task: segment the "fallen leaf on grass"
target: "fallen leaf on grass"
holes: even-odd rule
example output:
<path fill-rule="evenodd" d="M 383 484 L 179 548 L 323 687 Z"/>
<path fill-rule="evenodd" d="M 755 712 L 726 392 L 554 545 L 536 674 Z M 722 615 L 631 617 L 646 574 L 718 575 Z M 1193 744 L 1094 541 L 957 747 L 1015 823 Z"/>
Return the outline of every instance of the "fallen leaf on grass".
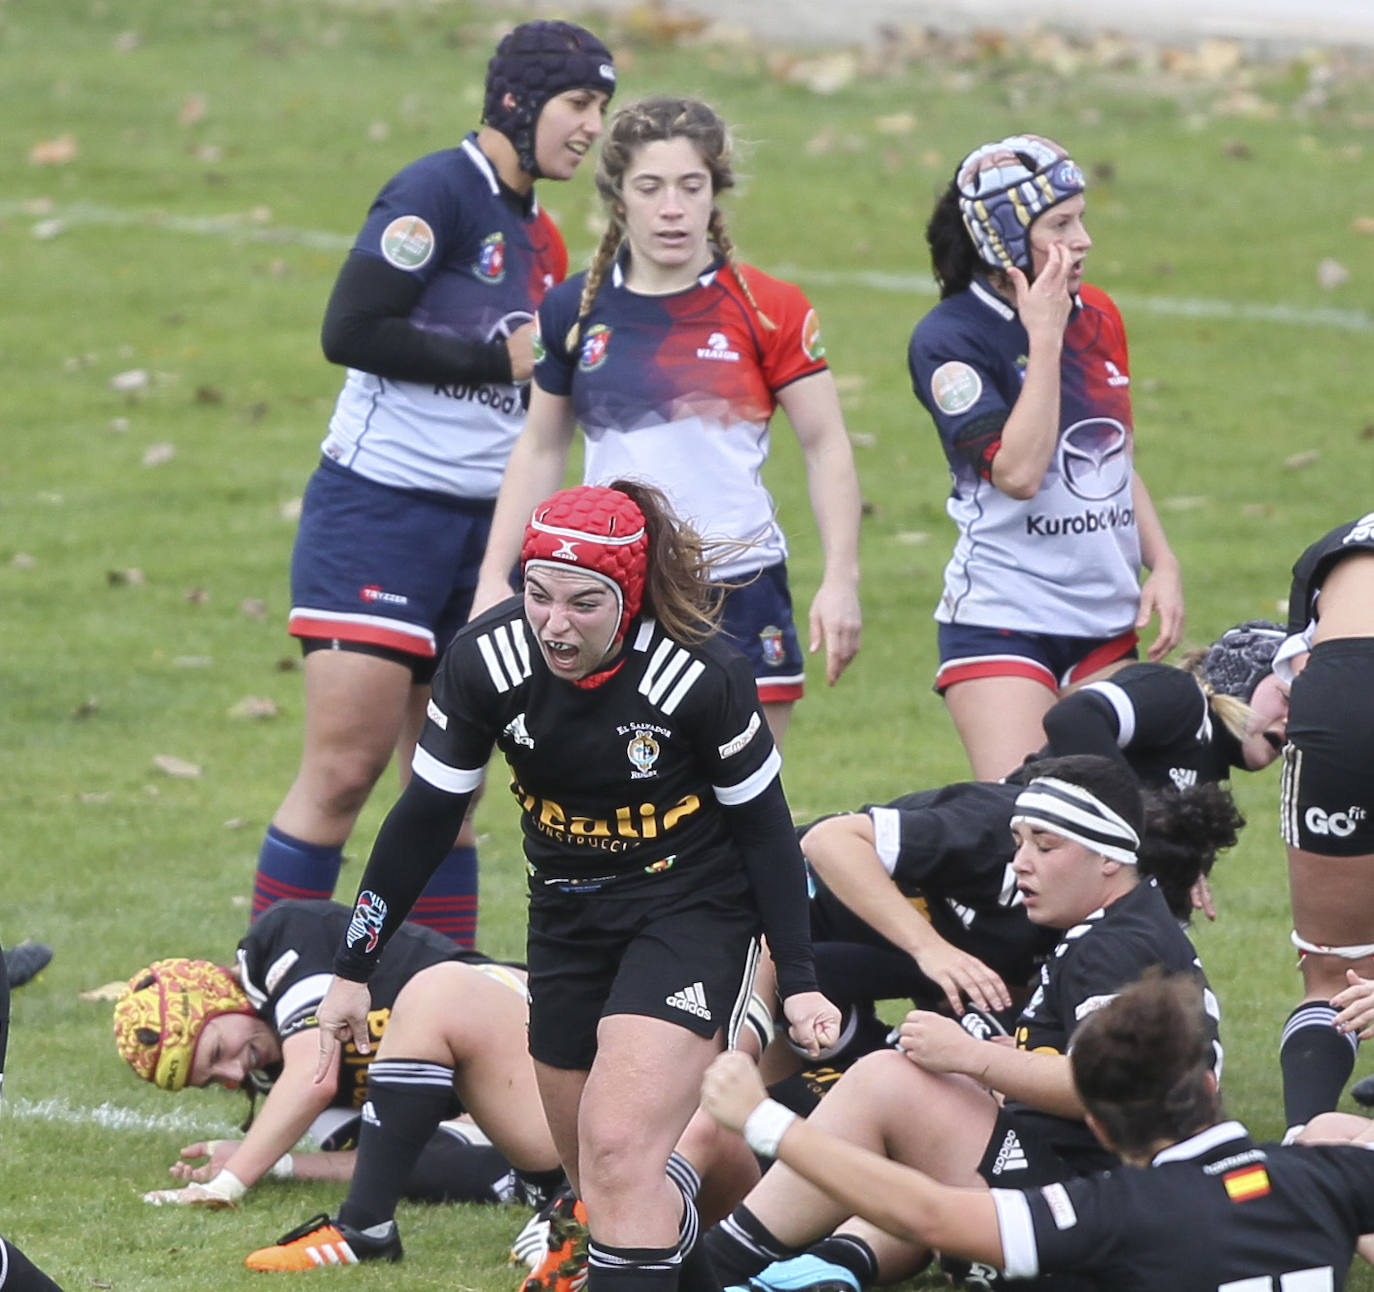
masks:
<path fill-rule="evenodd" d="M 1241 509 L 1243 516 L 1250 519 L 1268 519 L 1274 515 L 1276 508 L 1272 503 L 1249 503 L 1243 505 Z"/>
<path fill-rule="evenodd" d="M 1283 468 L 1290 471 L 1304 469 L 1314 464 L 1319 460 L 1321 455 L 1320 450 L 1312 449 L 1297 453 L 1287 458 L 1283 463 Z"/>
<path fill-rule="evenodd" d="M 277 717 L 279 710 L 274 701 L 268 697 L 250 695 L 243 698 L 228 709 L 228 716 L 235 718 L 265 719 Z"/>
<path fill-rule="evenodd" d="M 99 703 L 96 698 L 92 697 L 82 702 L 71 711 L 71 717 L 78 720 L 86 718 L 99 711 Z"/>
<path fill-rule="evenodd" d="M 66 222 L 60 219 L 49 219 L 35 224 L 30 232 L 35 240 L 45 241 L 54 239 L 67 230 Z"/>
<path fill-rule="evenodd" d="M 1370 236 L 1374 236 L 1374 216 L 1360 216 L 1353 219 L 1351 227 L 1353 232 L 1363 235 Z"/>
<path fill-rule="evenodd" d="M 1374 424 L 1367 424 L 1362 428 L 1358 434 L 1358 438 L 1362 440 L 1369 440 L 1374 439 Z M 14 559 L 18 561 L 18 556 Z"/>
<path fill-rule="evenodd" d="M 111 420 L 107 429 L 113 433 L 124 433 L 129 431 L 130 427 L 130 422 L 128 418 L 122 417 L 118 417 Z"/>
<path fill-rule="evenodd" d="M 247 819 L 239 817 L 234 817 L 224 821 L 224 828 L 234 830 L 241 829 L 249 827 L 252 823 Z"/>
<path fill-rule="evenodd" d="M 143 369 L 131 369 L 119 373 L 110 378 L 109 385 L 112 390 L 119 392 L 130 392 L 146 388 L 149 384 L 149 373 Z"/>
<path fill-rule="evenodd" d="M 184 598 L 188 603 L 196 605 L 207 604 L 210 600 L 210 594 L 206 589 L 199 587 L 194 587 L 189 589 L 183 594 Z"/>
<path fill-rule="evenodd" d="M 896 541 L 905 545 L 922 545 L 928 542 L 930 538 L 930 533 L 922 531 L 906 531 L 897 533 L 895 537 Z"/>
<path fill-rule="evenodd" d="M 154 467 L 162 465 L 173 460 L 176 454 L 175 446 L 169 442 L 160 442 L 150 445 L 144 452 L 141 459 L 143 467 Z"/>
<path fill-rule="evenodd" d="M 874 121 L 874 126 L 877 133 L 885 135 L 903 135 L 913 133 L 917 126 L 917 120 L 913 113 L 901 112 L 877 117 Z"/>
<path fill-rule="evenodd" d="M 10 564 L 12 568 L 20 570 L 26 570 L 33 569 L 37 563 L 36 559 L 31 554 L 20 552 L 14 555 L 11 559 Z"/>
<path fill-rule="evenodd" d="M 157 755 L 153 760 L 154 766 L 168 776 L 187 779 L 199 777 L 202 773 L 202 768 L 196 764 L 172 755 Z"/>
<path fill-rule="evenodd" d="M 295 657 L 288 656 L 278 658 L 274 667 L 276 672 L 290 672 L 299 670 L 301 666 L 299 659 Z"/>
<path fill-rule="evenodd" d="M 146 577 L 141 569 L 134 567 L 109 570 L 106 576 L 108 585 L 112 587 L 129 586 L 142 586 L 146 584 Z"/>
<path fill-rule="evenodd" d="M 195 93 L 187 96 L 183 101 L 178 112 L 178 123 L 184 127 L 198 124 L 207 116 L 208 102 L 204 94 Z"/>
<path fill-rule="evenodd" d="M 1341 263 L 1333 258 L 1328 257 L 1323 259 L 1317 266 L 1316 275 L 1319 286 L 1329 290 L 1339 287 L 1349 282 L 1351 276 L 1349 270 Z"/>
<path fill-rule="evenodd" d="M 78 801 L 84 805 L 101 805 L 110 802 L 113 796 L 110 792 L 104 791 L 84 792 L 78 795 Z"/>
<path fill-rule="evenodd" d="M 294 498 L 282 504 L 278 510 L 278 515 L 285 520 L 295 521 L 299 519 L 302 511 L 302 499 Z"/>
<path fill-rule="evenodd" d="M 85 1001 L 110 1002 L 117 1001 L 123 993 L 127 985 L 124 980 L 109 982 L 94 988 L 79 992 L 78 998 Z"/>
<path fill-rule="evenodd" d="M 30 149 L 28 159 L 30 164 L 44 166 L 65 165 L 76 159 L 79 151 L 75 137 L 69 132 L 64 132 L 54 138 L 35 142 Z"/>
<path fill-rule="evenodd" d="M 247 598 L 241 604 L 241 611 L 243 615 L 249 618 L 261 621 L 267 617 L 268 611 L 267 603 L 261 598 Z"/>

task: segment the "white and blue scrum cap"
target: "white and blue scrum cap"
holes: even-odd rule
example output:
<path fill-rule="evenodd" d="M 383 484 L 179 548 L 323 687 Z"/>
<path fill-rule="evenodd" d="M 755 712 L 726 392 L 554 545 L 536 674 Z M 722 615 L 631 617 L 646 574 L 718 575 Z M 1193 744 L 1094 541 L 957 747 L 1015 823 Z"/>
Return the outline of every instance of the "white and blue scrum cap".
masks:
<path fill-rule="evenodd" d="M 984 145 L 972 152 L 961 163 L 955 175 L 960 211 L 980 260 L 992 268 L 1030 270 L 1029 228 L 1036 218 L 1051 207 L 1085 191 L 1084 174 L 1062 146 L 1052 140 L 1038 135 L 1015 135 Z"/>

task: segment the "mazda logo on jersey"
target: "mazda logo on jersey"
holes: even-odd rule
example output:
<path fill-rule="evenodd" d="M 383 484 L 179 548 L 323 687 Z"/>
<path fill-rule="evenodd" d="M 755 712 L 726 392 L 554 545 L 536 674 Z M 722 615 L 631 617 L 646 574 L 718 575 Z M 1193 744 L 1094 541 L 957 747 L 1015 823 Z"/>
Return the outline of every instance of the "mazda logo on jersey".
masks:
<path fill-rule="evenodd" d="M 571 813 L 557 801 L 529 793 L 516 781 L 511 781 L 511 790 L 537 831 L 558 843 L 613 852 L 626 851 L 641 842 L 654 840 L 665 836 L 684 820 L 698 812 L 702 805 L 698 795 L 687 794 L 665 808 L 651 802 L 616 807 L 609 816 L 585 816 Z"/>
<path fill-rule="evenodd" d="M 1090 502 L 1101 501 L 1113 497 L 1130 482 L 1131 462 L 1128 455 L 1129 435 L 1121 423 L 1111 418 L 1094 418 L 1081 421 L 1068 428 L 1061 437 L 1058 452 L 1060 471 L 1066 485 L 1075 496 Z"/>

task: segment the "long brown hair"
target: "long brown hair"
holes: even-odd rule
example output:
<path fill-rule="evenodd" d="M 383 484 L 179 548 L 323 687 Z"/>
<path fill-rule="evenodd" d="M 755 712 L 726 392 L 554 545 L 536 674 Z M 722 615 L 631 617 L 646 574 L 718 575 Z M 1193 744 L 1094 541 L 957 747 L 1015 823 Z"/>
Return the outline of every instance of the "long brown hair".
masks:
<path fill-rule="evenodd" d="M 710 176 L 713 197 L 734 186 L 733 143 L 730 131 L 721 117 L 706 102 L 691 98 L 656 96 L 623 106 L 613 115 L 600 151 L 594 183 L 606 204 L 610 218 L 591 262 L 580 298 L 577 316 L 564 342 L 568 351 L 574 351 L 584 320 L 626 235 L 622 195 L 624 178 L 640 148 L 650 143 L 685 138 L 696 148 Z M 736 263 L 734 246 L 720 208 L 713 204 L 707 235 L 726 262 L 764 328 L 774 331 L 776 324 L 759 308 L 748 282 Z"/>
<path fill-rule="evenodd" d="M 718 631 L 723 585 L 712 582 L 710 572 L 714 547 L 701 538 L 691 526 L 677 518 L 665 493 L 642 480 L 617 479 L 608 486 L 631 497 L 643 513 L 649 539 L 643 612 L 654 617 L 672 639 L 691 645 L 706 639 Z"/>

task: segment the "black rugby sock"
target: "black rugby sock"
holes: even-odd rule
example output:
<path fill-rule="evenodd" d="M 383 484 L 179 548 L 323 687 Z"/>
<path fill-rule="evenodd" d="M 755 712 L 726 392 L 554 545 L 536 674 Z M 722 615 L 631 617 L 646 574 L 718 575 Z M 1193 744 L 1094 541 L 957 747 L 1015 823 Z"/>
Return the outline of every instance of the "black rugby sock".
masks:
<path fill-rule="evenodd" d="M 796 1255 L 800 1249 L 782 1243 L 741 1203 L 731 1214 L 707 1232 L 702 1242 L 715 1272 L 726 1287 L 748 1284 L 750 1278 L 771 1263 Z"/>
<path fill-rule="evenodd" d="M 1332 1024 L 1337 1012 L 1328 1002 L 1308 1001 L 1299 1005 L 1290 1015 L 1283 1029 L 1280 1052 L 1286 1126 L 1290 1128 L 1304 1124 L 1320 1113 L 1335 1109 L 1343 1089 L 1353 1070 L 1358 1042 L 1354 1035 L 1338 1033 Z"/>
<path fill-rule="evenodd" d="M 396 1205 L 418 1159 L 450 1105 L 454 1070 L 444 1065 L 423 1060 L 377 1059 L 369 1069 L 368 1094 L 363 1109 L 357 1161 L 347 1198 L 339 1211 L 339 1220 L 356 1229 L 366 1229 L 393 1219 Z"/>
<path fill-rule="evenodd" d="M 588 1271 L 587 1292 L 677 1292 L 680 1268 L 679 1246 L 664 1248 L 620 1248 L 597 1243 L 595 1239 L 588 1239 Z"/>

